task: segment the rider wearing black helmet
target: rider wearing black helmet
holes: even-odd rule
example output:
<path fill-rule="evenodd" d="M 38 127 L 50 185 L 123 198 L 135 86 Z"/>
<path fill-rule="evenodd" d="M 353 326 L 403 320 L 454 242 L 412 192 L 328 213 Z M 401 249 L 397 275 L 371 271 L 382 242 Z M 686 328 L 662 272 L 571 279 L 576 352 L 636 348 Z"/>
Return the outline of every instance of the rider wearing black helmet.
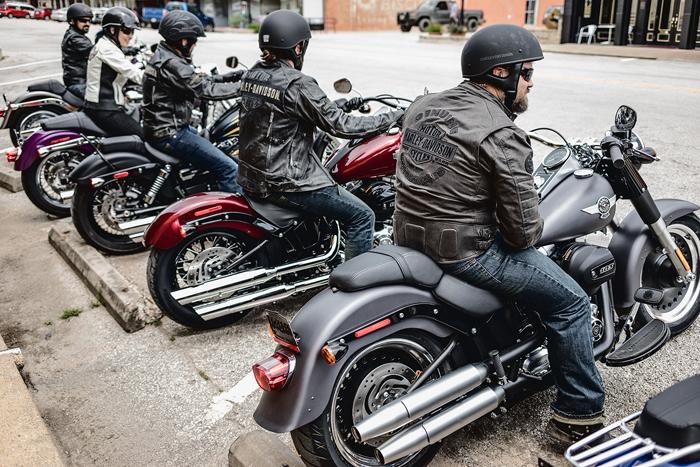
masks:
<path fill-rule="evenodd" d="M 143 70 L 129 60 L 122 50 L 128 46 L 135 29 L 140 29 L 134 13 L 123 7 L 113 7 L 106 11 L 102 19 L 102 34 L 91 51 L 88 63 L 85 99 L 85 112 L 104 130 L 111 136 L 132 135 L 143 136 L 139 123 L 127 114 L 124 107 L 125 102 L 122 88 L 129 81 L 141 85 Z"/>
<path fill-rule="evenodd" d="M 63 77 L 64 83 L 70 92 L 82 98 L 85 92 L 87 63 L 90 52 L 93 46 L 92 42 L 86 35 L 90 28 L 90 23 L 93 14 L 89 6 L 82 3 L 75 3 L 68 8 L 67 13 L 67 20 L 69 27 L 64 35 L 61 47 L 62 51 L 62 57 Z"/>
<path fill-rule="evenodd" d="M 473 284 L 508 298 L 539 313 L 547 329 L 549 360 L 558 390 L 548 433 L 558 440 L 570 443 L 601 427 L 604 396 L 603 382 L 594 362 L 591 332 L 591 305 L 586 292 L 548 257 L 534 248 L 542 233 L 543 222 L 538 212 L 538 197 L 533 178 L 532 150 L 526 133 L 513 123 L 517 113 L 525 112 L 528 104 L 527 94 L 533 85 L 534 62 L 544 58 L 539 43 L 532 33 L 519 26 L 495 25 L 476 32 L 467 42 L 462 53 L 462 74 L 466 80 L 452 89 L 418 98 L 407 110 L 404 122 L 404 134 L 397 165 L 397 187 L 394 233 L 397 244 L 423 251 L 439 263 L 447 272 Z"/>
<path fill-rule="evenodd" d="M 229 99 L 239 94 L 239 83 L 232 83 L 240 79 L 242 71 L 234 71 L 225 75 L 208 76 L 197 72 L 192 63 L 191 54 L 199 37 L 205 36 L 201 21 L 194 14 L 181 10 L 175 10 L 167 15 L 160 24 L 159 33 L 165 40 L 160 43 L 146 68 L 144 80 L 144 93 L 143 122 L 145 138 L 157 149 L 190 162 L 194 165 L 214 172 L 218 176 L 220 190 L 240 193 L 240 188 L 236 181 L 237 165 L 234 160 L 215 147 L 206 139 L 201 136 L 189 125 L 195 99 L 216 100 Z"/>
<path fill-rule="evenodd" d="M 314 131 L 317 127 L 326 132 L 344 138 L 362 137 L 387 130 L 403 115 L 402 111 L 389 112 L 368 117 L 349 116 L 328 99 L 315 80 L 300 72 L 311 35 L 307 20 L 293 11 L 281 10 L 272 13 L 266 17 L 259 30 L 259 46 L 262 51 L 262 59 L 244 76 L 241 86 L 242 103 L 241 118 L 241 145 L 239 165 L 239 181 L 248 194 L 267 199 L 271 202 L 317 216 L 324 216 L 341 221 L 347 230 L 346 259 L 371 249 L 373 240 L 374 215 L 370 208 L 356 197 L 335 183 L 313 151 Z"/>

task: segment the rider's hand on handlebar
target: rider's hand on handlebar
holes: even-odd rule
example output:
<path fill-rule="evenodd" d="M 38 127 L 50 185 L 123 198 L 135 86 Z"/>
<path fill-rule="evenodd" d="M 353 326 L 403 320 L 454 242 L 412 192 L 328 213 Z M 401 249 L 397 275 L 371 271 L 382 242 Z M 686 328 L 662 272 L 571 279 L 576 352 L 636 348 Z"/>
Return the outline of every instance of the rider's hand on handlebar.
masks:
<path fill-rule="evenodd" d="M 364 100 L 360 97 L 354 97 L 345 102 L 341 107 L 341 108 L 344 112 L 348 113 L 354 110 L 356 110 L 360 108 L 364 102 Z"/>
<path fill-rule="evenodd" d="M 240 81 L 245 72 L 244 70 L 235 70 L 224 74 L 219 77 L 218 82 L 231 83 Z"/>

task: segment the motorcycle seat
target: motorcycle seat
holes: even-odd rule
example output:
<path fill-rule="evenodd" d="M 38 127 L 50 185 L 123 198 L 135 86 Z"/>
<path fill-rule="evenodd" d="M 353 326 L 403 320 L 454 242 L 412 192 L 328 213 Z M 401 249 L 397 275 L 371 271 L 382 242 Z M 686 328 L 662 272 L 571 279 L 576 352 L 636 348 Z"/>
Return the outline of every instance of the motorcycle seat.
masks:
<path fill-rule="evenodd" d="M 101 141 L 100 149 L 103 153 L 126 152 L 132 152 L 145 155 L 146 151 L 144 143 L 137 135 L 132 135 L 130 136 L 124 136 L 105 138 Z"/>
<path fill-rule="evenodd" d="M 246 199 L 254 211 L 258 213 L 262 217 L 277 227 L 283 229 L 291 226 L 296 220 L 300 220 L 302 216 L 300 212 L 289 209 L 264 200 L 246 196 Z"/>
<path fill-rule="evenodd" d="M 336 267 L 332 272 L 329 279 L 329 285 L 343 291 L 352 292 L 384 285 L 406 284 L 430 290 L 435 298 L 476 320 L 487 320 L 493 313 L 505 305 L 496 295 L 467 283 L 447 274 L 429 257 L 421 252 L 404 247 L 392 245 L 382 245 L 374 249 Z"/>
<path fill-rule="evenodd" d="M 82 107 L 84 103 L 83 99 L 66 90 L 63 94 L 62 97 L 64 101 L 71 105 L 75 107 Z"/>
<path fill-rule="evenodd" d="M 32 92 L 41 91 L 48 92 L 59 95 L 59 96 L 66 92 L 66 88 L 63 83 L 57 80 L 52 79 L 48 80 L 44 80 L 33 83 L 28 86 L 28 91 Z"/>
<path fill-rule="evenodd" d="M 98 136 L 103 137 L 108 135 L 100 128 L 83 112 L 75 112 L 49 118 L 40 122 L 41 126 L 44 131 L 59 130 L 66 130 L 75 131 L 88 136 Z"/>
<path fill-rule="evenodd" d="M 169 164 L 175 166 L 181 165 L 184 161 L 171 156 L 163 152 L 158 150 L 146 142 L 144 142 L 145 148 L 148 156 L 156 162 L 160 162 L 165 164 Z"/>
<path fill-rule="evenodd" d="M 700 443 L 700 373 L 673 385 L 647 401 L 634 429 L 639 436 L 651 438 L 656 444 L 669 448 L 680 448 L 694 444 Z M 694 462 L 700 460 L 700 453 L 695 453 L 690 460 L 687 456 L 683 461 L 689 460 Z"/>

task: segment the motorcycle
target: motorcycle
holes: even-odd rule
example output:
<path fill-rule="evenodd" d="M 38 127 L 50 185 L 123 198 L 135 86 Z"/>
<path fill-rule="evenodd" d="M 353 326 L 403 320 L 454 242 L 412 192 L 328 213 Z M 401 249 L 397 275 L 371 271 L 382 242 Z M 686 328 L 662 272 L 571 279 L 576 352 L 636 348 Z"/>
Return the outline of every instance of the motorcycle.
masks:
<path fill-rule="evenodd" d="M 147 280 L 151 296 L 165 314 L 182 325 L 195 328 L 207 328 L 220 326 L 238 321 L 252 308 L 326 285 L 330 271 L 343 261 L 343 241 L 338 221 L 305 215 L 259 199 L 221 193 L 207 193 L 186 198 L 166 208 L 148 228 L 144 238 L 145 245 L 152 248 L 148 261 Z M 364 201 L 374 212 L 376 217 L 374 244 L 392 243 L 391 219 L 394 205 L 393 176 L 395 172 L 394 152 L 399 148 L 401 135 L 399 128 L 395 127 L 382 134 L 352 140 L 339 147 L 323 164 L 334 180 Z M 355 110 L 369 111 L 368 102 L 376 102 L 389 107 L 398 107 L 408 100 L 388 95 L 379 95 L 350 102 L 343 99 L 337 102 L 347 112 Z M 316 153 L 321 164 L 322 150 L 318 149 Z M 347 80 L 338 80 L 336 87 Z"/>
<path fill-rule="evenodd" d="M 264 392 L 253 417 L 260 426 L 272 432 L 288 432 L 304 462 L 315 465 L 411 466 L 426 465 L 438 451 L 442 439 L 483 416 L 499 416 L 510 405 L 553 384 L 543 326 L 536 309 L 510 302 L 444 273 L 426 254 L 387 244 L 338 266 L 330 275 L 329 286 L 306 303 L 291 321 L 276 313 L 268 314 L 269 330 L 278 347 L 272 356 L 252 366 L 255 379 Z M 674 335 L 686 329 L 700 313 L 698 270 L 700 262 L 700 220 L 694 213 L 700 206 L 678 199 L 653 199 L 639 172 L 641 166 L 658 160 L 654 149 L 642 147 L 640 138 L 633 133 L 637 113 L 623 105 L 616 114 L 615 125 L 599 147 L 560 145 L 532 132 L 531 137 L 556 147 L 534 172 L 545 226 L 538 247 L 581 285 L 591 298 L 593 350 L 596 358 L 610 367 L 632 365 L 652 355 Z M 635 209 L 618 225 L 613 219 L 618 200 L 629 199 Z M 606 228 L 613 235 L 607 247 L 592 244 L 583 237 Z"/>
<path fill-rule="evenodd" d="M 700 375 L 696 375 L 673 385 L 647 401 L 643 409 L 596 432 L 576 443 L 567 449 L 565 457 L 573 467 L 595 466 L 622 467 L 644 467 L 661 466 L 666 467 L 695 466 L 700 465 L 700 414 L 697 409 L 700 405 Z"/>

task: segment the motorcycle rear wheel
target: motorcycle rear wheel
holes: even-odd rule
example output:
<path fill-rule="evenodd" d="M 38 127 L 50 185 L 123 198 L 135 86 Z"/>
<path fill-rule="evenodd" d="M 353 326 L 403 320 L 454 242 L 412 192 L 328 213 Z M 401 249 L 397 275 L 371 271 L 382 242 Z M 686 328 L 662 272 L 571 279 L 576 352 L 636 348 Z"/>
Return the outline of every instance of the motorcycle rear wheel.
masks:
<path fill-rule="evenodd" d="M 84 159 L 84 155 L 81 151 L 67 150 L 58 152 L 52 152 L 36 162 L 29 168 L 22 172 L 21 177 L 22 185 L 26 195 L 33 204 L 41 210 L 53 216 L 61 218 L 70 216 L 70 200 L 64 202 L 60 196 L 60 192 L 74 190 L 75 184 L 67 180 L 68 173 L 78 164 L 70 164 Z"/>
<path fill-rule="evenodd" d="M 363 349 L 350 358 L 341 371 L 329 403 L 324 412 L 314 421 L 291 432 L 291 437 L 297 451 L 306 465 L 324 467 L 361 465 L 366 466 L 382 466 L 374 456 L 374 449 L 394 433 L 359 444 L 351 437 L 350 428 L 361 419 L 404 394 L 409 385 L 415 380 L 417 370 L 424 371 L 440 352 L 440 348 L 432 338 L 420 334 L 399 334 L 379 341 Z M 441 443 L 435 443 L 412 455 L 387 465 L 393 467 L 415 467 L 428 465 L 441 447 Z M 448 369 L 446 364 L 441 370 Z"/>
<path fill-rule="evenodd" d="M 22 131 L 34 128 L 40 129 L 40 122 L 46 119 L 67 113 L 68 111 L 60 107 L 49 106 L 44 108 L 28 108 L 19 110 L 13 116 L 13 120 L 10 126 L 10 136 L 13 146 L 18 147 L 25 141 L 18 137 L 18 133 Z"/>
<path fill-rule="evenodd" d="M 211 253 L 216 253 L 215 249 L 227 248 L 237 255 L 245 254 L 257 245 L 258 241 L 239 231 L 216 230 L 200 232 L 192 235 L 175 247 L 167 250 L 152 249 L 148 259 L 147 274 L 147 282 L 151 297 L 164 314 L 174 321 L 184 326 L 196 329 L 209 329 L 236 323 L 252 310 L 247 310 L 233 313 L 209 320 L 205 320 L 189 305 L 181 305 L 171 296 L 172 292 L 188 285 L 198 285 L 223 276 L 214 276 L 205 280 L 189 284 L 184 283 L 187 272 L 192 270 L 192 264 L 198 262 L 204 270 L 207 265 L 206 260 L 217 260 Z M 265 266 L 269 263 L 266 253 L 262 249 L 236 268 L 235 272 Z"/>

